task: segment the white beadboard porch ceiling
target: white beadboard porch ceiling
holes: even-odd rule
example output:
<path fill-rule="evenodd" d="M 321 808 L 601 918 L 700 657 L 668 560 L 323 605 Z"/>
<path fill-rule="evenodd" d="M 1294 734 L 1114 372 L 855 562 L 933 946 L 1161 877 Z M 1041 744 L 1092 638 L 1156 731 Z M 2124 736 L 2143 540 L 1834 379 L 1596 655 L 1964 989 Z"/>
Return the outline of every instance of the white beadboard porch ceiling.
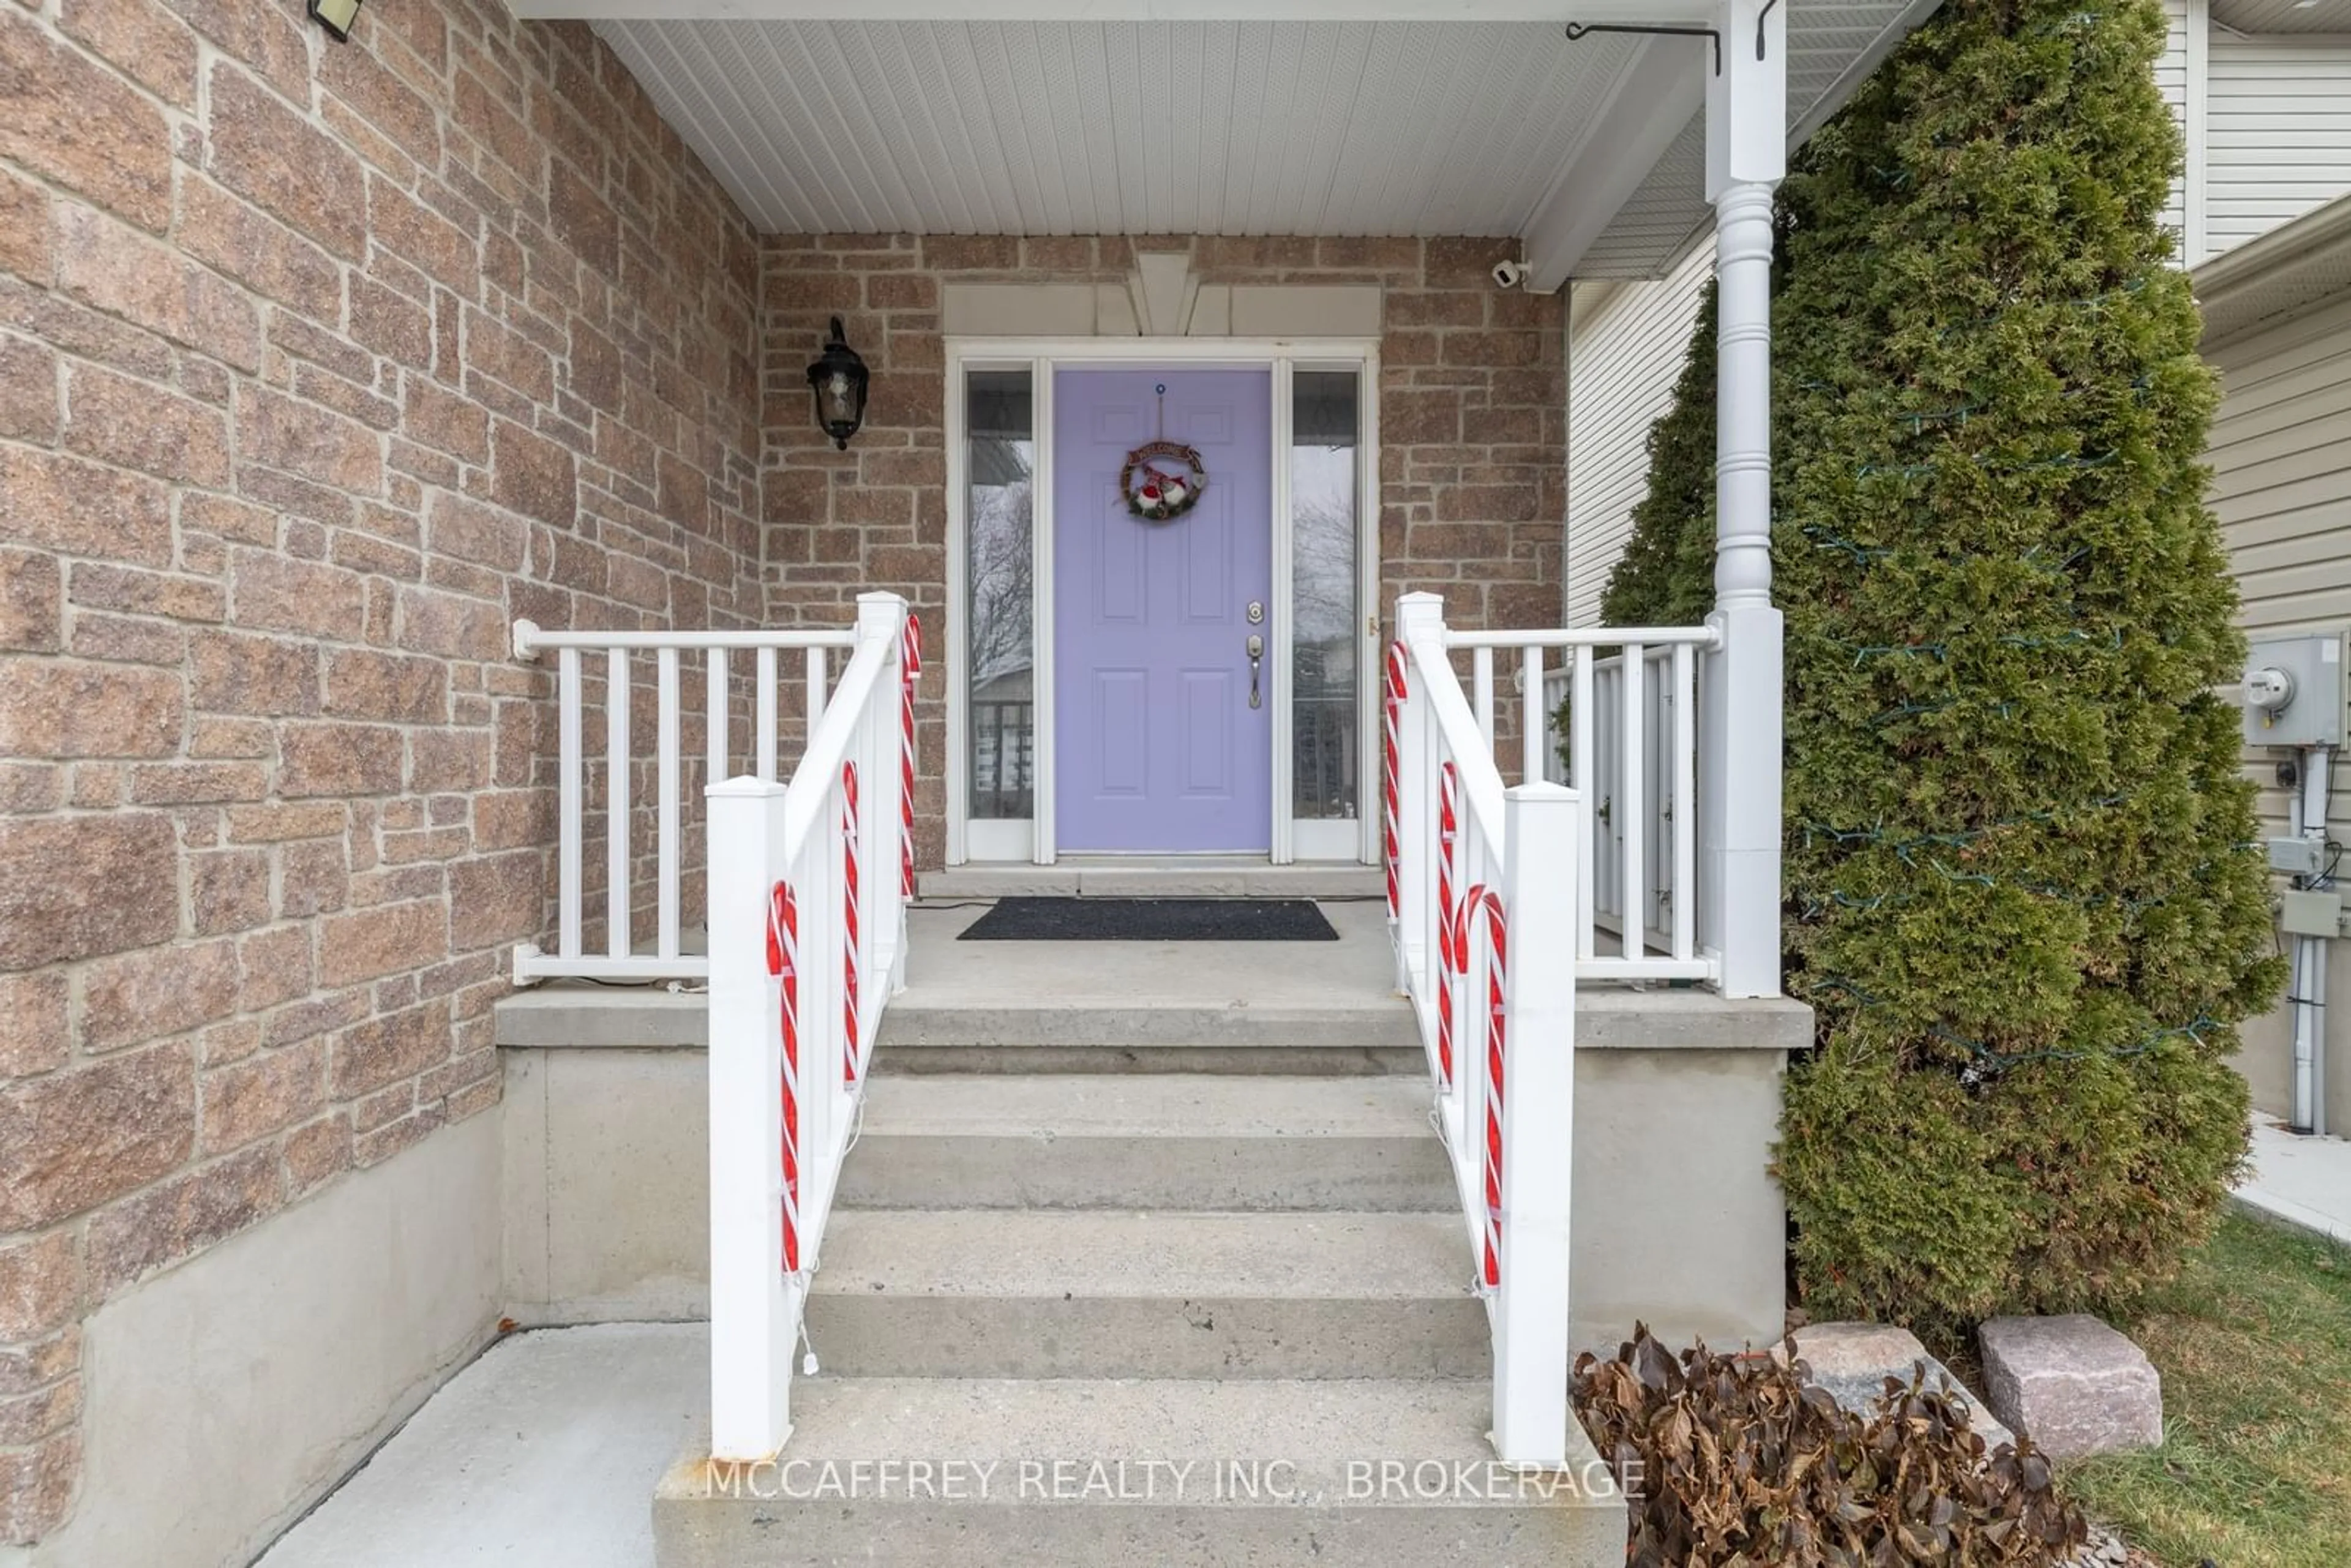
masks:
<path fill-rule="evenodd" d="M 1695 82 L 1706 44 L 1597 34 L 1571 44 L 1562 35 L 1573 4 L 1539 21 L 1523 5 L 1495 6 L 1518 19 L 1299 19 L 1297 5 L 1267 5 L 1274 18 L 1112 16 L 1040 3 L 1031 20 L 986 4 L 941 20 L 908 5 L 867 6 L 861 20 L 820 5 L 635 5 L 629 0 L 512 0 L 520 15 L 588 16 L 758 226 L 770 232 L 894 232 L 950 234 L 1526 235 L 1578 159 L 1604 158 L 1644 107 L 1618 101 L 1644 47 L 1687 50 Z M 1786 0 L 1791 133 L 1808 134 L 1934 0 Z M 1654 276 L 1704 223 L 1702 116 L 1676 136 L 1575 267 L 1580 276 Z"/>

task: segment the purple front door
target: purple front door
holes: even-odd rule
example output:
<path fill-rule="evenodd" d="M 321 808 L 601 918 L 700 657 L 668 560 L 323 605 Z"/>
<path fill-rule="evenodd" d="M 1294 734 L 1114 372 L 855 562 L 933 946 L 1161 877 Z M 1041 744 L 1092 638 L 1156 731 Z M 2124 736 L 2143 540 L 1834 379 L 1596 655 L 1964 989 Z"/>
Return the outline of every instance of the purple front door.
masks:
<path fill-rule="evenodd" d="M 1269 371 L 1063 371 L 1054 379 L 1054 750 L 1057 849 L 1064 852 L 1269 852 L 1271 812 L 1271 655 L 1270 374 Z M 1197 448 L 1210 477 L 1192 510 L 1166 522 L 1147 522 L 1130 514 L 1118 482 L 1127 453 L 1160 436 Z M 1253 673 L 1249 645 L 1254 636 L 1264 649 Z"/>

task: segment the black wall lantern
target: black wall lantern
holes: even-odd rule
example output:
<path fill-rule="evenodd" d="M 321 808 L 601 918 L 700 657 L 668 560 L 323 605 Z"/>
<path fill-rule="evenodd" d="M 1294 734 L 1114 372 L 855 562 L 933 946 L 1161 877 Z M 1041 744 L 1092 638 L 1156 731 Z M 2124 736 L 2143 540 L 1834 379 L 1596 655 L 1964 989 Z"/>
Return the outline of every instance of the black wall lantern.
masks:
<path fill-rule="evenodd" d="M 350 27 L 360 9 L 363 0 L 308 0 L 308 15 L 338 41 L 348 41 Z"/>
<path fill-rule="evenodd" d="M 869 372 L 861 357 L 846 343 L 841 318 L 831 318 L 831 334 L 821 357 L 809 365 L 807 374 L 812 389 L 816 423 L 843 452 L 862 424 L 867 400 Z"/>

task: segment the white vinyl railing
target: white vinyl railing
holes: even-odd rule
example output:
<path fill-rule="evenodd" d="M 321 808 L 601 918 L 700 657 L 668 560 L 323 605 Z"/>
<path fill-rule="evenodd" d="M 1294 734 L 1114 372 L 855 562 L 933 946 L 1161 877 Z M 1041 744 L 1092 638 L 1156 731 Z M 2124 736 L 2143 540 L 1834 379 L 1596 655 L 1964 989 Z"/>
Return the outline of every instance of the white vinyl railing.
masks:
<path fill-rule="evenodd" d="M 730 709 L 737 699 L 736 652 L 750 654 L 750 736 L 756 777 L 771 782 L 778 778 L 778 700 L 787 656 L 798 654 L 811 735 L 827 705 L 831 651 L 850 649 L 856 634 L 850 629 L 692 632 L 545 630 L 524 619 L 512 629 L 516 657 L 528 661 L 554 651 L 558 663 L 558 944 L 554 954 L 525 943 L 514 954 L 516 984 L 563 977 L 633 981 L 705 977 L 706 958 L 683 950 L 683 733 L 690 659 L 701 674 L 703 754 L 708 780 L 726 779 L 734 770 Z M 644 759 L 633 753 L 632 700 L 648 657 L 653 675 L 655 865 L 653 951 L 640 954 L 633 923 L 638 892 L 632 847 L 632 792 Z M 604 941 L 601 954 L 585 948 L 588 776 L 585 752 L 589 671 L 600 666 L 603 698 Z"/>
<path fill-rule="evenodd" d="M 1401 986 L 1413 1003 L 1427 1055 L 1438 1126 L 1450 1156 L 1469 1238 L 1476 1288 L 1487 1302 L 1493 1340 L 1493 1444 L 1505 1464 L 1556 1468 L 1566 1462 L 1569 1319 L 1568 1239 L 1573 1110 L 1574 968 L 1547 956 L 1567 951 L 1576 935 L 1582 804 L 1575 793 L 1540 778 L 1506 789 L 1492 754 L 1490 656 L 1477 710 L 1458 683 L 1437 597 L 1413 593 L 1397 601 L 1398 639 L 1385 667 L 1384 834 Z"/>
<path fill-rule="evenodd" d="M 842 1160 L 855 1134 L 874 1040 L 885 1005 L 903 985 L 906 904 L 911 895 L 912 703 L 920 638 L 904 600 L 890 593 L 861 595 L 852 654 L 788 787 L 763 777 L 735 778 L 709 786 L 709 1114 L 713 1458 L 753 1462 L 774 1455 L 789 1431 L 791 1359 Z"/>
<path fill-rule="evenodd" d="M 1700 653 L 1719 644 L 1712 628 L 1641 628 L 1447 631 L 1446 647 L 1471 650 L 1474 716 L 1490 754 L 1496 729 L 1496 654 L 1516 653 L 1511 697 L 1520 703 L 1521 773 L 1574 788 L 1589 806 L 1578 855 L 1577 974 L 1585 980 L 1719 979 L 1719 956 L 1701 949 L 1698 940 L 1698 672 Z M 1553 719 L 1563 698 L 1569 702 L 1568 761 L 1562 761 Z M 1601 952 L 1603 933 L 1614 936 L 1616 952 Z"/>

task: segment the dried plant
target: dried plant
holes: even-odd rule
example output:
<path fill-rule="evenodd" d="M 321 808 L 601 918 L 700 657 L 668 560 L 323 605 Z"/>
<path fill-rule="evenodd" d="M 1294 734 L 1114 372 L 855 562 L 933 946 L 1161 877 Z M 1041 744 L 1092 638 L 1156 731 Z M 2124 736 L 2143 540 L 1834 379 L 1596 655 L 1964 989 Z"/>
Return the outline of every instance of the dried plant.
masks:
<path fill-rule="evenodd" d="M 1635 1509 L 1627 1562 L 1631 1568 L 1873 1568 L 1931 1563 L 1942 1568 L 2046 1568 L 2064 1561 L 2087 1537 L 2083 1515 L 2055 1493 L 2049 1461 L 2023 1437 L 1987 1454 L 1984 1438 L 1970 1428 L 1969 1401 L 1945 1380 L 1929 1389 L 1922 1364 L 1908 1384 L 1889 1377 L 1869 1416 L 1842 1408 L 1800 1362 L 1710 1354 L 1701 1343 L 1677 1358 L 1642 1325 L 1611 1361 L 1583 1354 L 1573 1370 L 1576 1407 L 1598 1448 L 1613 1466 Z"/>

